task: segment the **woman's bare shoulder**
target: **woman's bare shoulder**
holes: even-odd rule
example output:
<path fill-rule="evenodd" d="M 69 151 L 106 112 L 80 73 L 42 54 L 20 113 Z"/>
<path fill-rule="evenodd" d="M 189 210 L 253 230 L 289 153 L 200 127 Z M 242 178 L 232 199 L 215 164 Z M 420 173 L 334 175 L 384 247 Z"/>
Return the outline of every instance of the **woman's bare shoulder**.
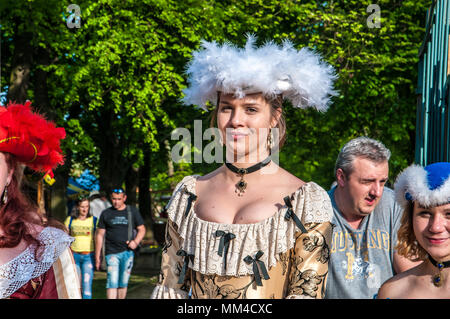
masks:
<path fill-rule="evenodd" d="M 197 176 L 195 184 L 195 192 L 197 196 L 203 197 L 204 195 L 208 196 L 212 193 L 217 193 L 219 189 L 224 188 L 225 179 L 223 175 L 223 168 L 219 166 L 219 168 L 209 173 L 202 176 Z"/>
<path fill-rule="evenodd" d="M 406 298 L 411 291 L 416 285 L 417 271 L 417 266 L 411 269 L 396 275 L 386 281 L 379 289 L 377 299 L 402 299 Z"/>
<path fill-rule="evenodd" d="M 198 176 L 196 179 L 196 188 L 197 190 L 206 188 L 206 189 L 218 183 L 219 182 L 222 169 L 220 166 L 219 168 L 209 173 L 202 176 Z"/>
<path fill-rule="evenodd" d="M 218 175 L 222 170 L 224 168 L 220 167 L 215 170 L 209 173 L 202 176 L 198 176 L 197 178 L 197 182 L 206 182 L 211 180 L 218 176 Z"/>
<path fill-rule="evenodd" d="M 278 167 L 278 173 L 274 177 L 278 180 L 280 184 L 287 186 L 288 188 L 292 190 L 296 190 L 300 188 L 307 183 L 304 182 L 304 181 L 299 178 L 288 171 L 280 167 Z"/>

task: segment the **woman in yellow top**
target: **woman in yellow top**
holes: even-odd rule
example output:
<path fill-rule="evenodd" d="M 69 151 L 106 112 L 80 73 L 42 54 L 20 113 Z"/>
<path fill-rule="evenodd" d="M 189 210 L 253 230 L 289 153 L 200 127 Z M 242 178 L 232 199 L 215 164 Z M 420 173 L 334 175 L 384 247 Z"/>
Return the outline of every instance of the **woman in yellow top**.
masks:
<path fill-rule="evenodd" d="M 77 269 L 81 281 L 82 293 L 83 299 L 92 299 L 92 283 L 94 272 L 94 238 L 97 221 L 97 218 L 91 215 L 90 210 L 89 198 L 79 198 L 71 214 L 65 221 L 66 227 L 68 227 L 70 235 L 74 237 L 75 239 L 71 246 Z"/>

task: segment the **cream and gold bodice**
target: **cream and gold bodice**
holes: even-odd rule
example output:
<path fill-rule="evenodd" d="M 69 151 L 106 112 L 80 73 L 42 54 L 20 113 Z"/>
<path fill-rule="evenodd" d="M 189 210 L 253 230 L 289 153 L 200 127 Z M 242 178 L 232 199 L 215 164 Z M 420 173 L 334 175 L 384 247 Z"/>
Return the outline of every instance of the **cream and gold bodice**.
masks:
<path fill-rule="evenodd" d="M 150 298 L 187 298 L 190 290 L 192 298 L 306 298 L 323 298 L 328 270 L 329 249 L 332 233 L 332 207 L 328 194 L 319 186 L 313 182 L 306 183 L 290 196 L 280 195 L 286 204 L 270 217 L 254 224 L 223 224 L 202 220 L 195 214 L 194 205 L 196 199 L 195 186 L 198 175 L 185 177 L 176 187 L 167 208 L 168 218 L 166 233 L 166 242 L 162 256 L 160 279 Z"/>

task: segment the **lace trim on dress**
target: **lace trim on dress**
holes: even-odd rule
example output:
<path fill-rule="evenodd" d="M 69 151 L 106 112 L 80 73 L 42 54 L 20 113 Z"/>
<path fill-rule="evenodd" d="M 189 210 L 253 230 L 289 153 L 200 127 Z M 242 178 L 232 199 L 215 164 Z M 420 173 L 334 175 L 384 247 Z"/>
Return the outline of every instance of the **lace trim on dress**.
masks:
<path fill-rule="evenodd" d="M 312 297 L 307 295 L 290 295 L 285 298 L 286 299 L 316 299 Z"/>
<path fill-rule="evenodd" d="M 194 211 L 194 204 L 189 205 L 195 195 L 195 185 L 198 175 L 192 175 L 184 178 L 176 187 L 172 197 L 167 206 L 168 218 L 177 225 L 179 234 L 182 239 L 181 249 L 194 256 L 193 262 L 188 265 L 194 270 L 206 275 L 215 274 L 222 276 L 241 276 L 253 274 L 253 264 L 248 264 L 243 260 L 248 256 L 255 257 L 260 250 L 264 253 L 259 259 L 269 268 L 276 265 L 279 254 L 283 253 L 294 247 L 295 241 L 295 233 L 299 230 L 294 220 L 285 218 L 288 207 L 284 206 L 272 216 L 260 222 L 252 224 L 223 224 L 206 221 L 198 218 Z M 295 214 L 303 224 L 329 222 L 332 216 L 332 209 L 329 197 L 325 190 L 313 182 L 308 182 L 301 187 L 291 196 L 293 210 Z M 220 242 L 220 238 L 216 234 L 217 230 L 234 234 L 235 238 L 229 241 L 226 259 L 218 254 Z"/>
<path fill-rule="evenodd" d="M 169 288 L 169 287 L 162 285 L 156 285 L 151 294 L 150 299 L 187 299 L 188 295 L 188 293 L 187 292 L 180 289 Z"/>
<path fill-rule="evenodd" d="M 41 232 L 37 238 L 44 246 L 39 261 L 35 259 L 35 253 L 36 245 L 29 246 L 20 254 L 10 261 L 0 266 L 0 299 L 7 298 L 30 280 L 39 276 L 46 272 L 58 258 L 64 250 L 68 248 L 74 239 L 61 230 L 51 227 L 46 227 Z"/>

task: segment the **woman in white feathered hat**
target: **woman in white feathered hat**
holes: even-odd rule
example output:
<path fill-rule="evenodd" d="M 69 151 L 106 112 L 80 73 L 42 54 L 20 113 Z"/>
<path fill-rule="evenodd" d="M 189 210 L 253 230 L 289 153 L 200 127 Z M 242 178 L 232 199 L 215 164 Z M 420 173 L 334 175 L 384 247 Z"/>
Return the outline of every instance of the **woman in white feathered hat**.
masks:
<path fill-rule="evenodd" d="M 418 165 L 413 165 L 404 170 L 399 176 L 394 186 L 397 200 L 405 208 L 398 234 L 398 243 L 397 247 L 398 253 L 407 258 L 425 261 L 415 267 L 395 276 L 383 284 L 379 291 L 378 298 L 429 298 L 438 299 L 442 298 L 449 299 L 450 293 L 450 163 L 441 162 L 422 167 Z"/>
<path fill-rule="evenodd" d="M 272 42 L 256 48 L 254 38 L 250 35 L 244 48 L 238 48 L 232 45 L 203 41 L 201 50 L 195 52 L 187 70 L 189 86 L 185 91 L 184 103 L 205 108 L 208 101 L 216 106 L 213 117 L 227 151 L 227 161 L 221 167 L 205 176 L 187 176 L 177 186 L 167 207 L 168 221 L 165 249 L 163 253 L 160 280 L 152 294 L 152 298 L 232 298 L 322 298 L 325 287 L 332 230 L 331 222 L 332 209 L 328 194 L 314 182 L 306 183 L 277 165 L 271 158 L 273 150 L 279 148 L 285 137 L 282 101 L 286 98 L 297 108 L 314 107 L 321 111 L 327 110 L 335 76 L 333 68 L 321 60 L 319 55 L 305 48 L 297 51 L 288 40 L 279 46 Z"/>

